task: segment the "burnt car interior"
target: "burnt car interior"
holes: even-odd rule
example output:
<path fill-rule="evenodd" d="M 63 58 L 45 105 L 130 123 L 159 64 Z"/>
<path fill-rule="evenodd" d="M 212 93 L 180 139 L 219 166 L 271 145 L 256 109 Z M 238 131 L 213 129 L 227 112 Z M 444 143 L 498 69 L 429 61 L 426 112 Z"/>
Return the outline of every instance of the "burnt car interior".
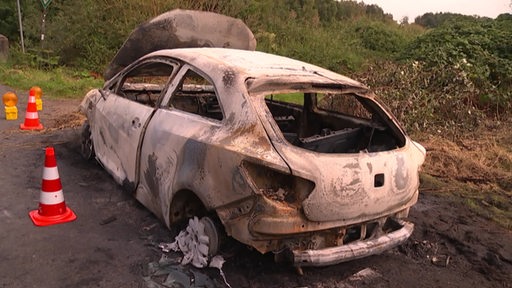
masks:
<path fill-rule="evenodd" d="M 223 119 L 223 115 L 214 87 L 209 80 L 208 80 L 192 70 L 188 70 L 171 98 L 170 107 L 212 119 L 221 120 Z"/>
<path fill-rule="evenodd" d="M 135 85 L 128 83 L 124 83 L 122 91 L 118 94 L 128 99 L 139 103 L 145 105 L 152 107 L 155 107 L 163 87 L 162 85 L 152 84 L 144 84 L 143 86 Z"/>
<path fill-rule="evenodd" d="M 156 107 L 161 94 L 172 74 L 174 67 L 171 63 L 157 61 L 145 63 L 135 68 L 125 75 L 118 86 L 113 85 L 113 88 L 118 87 L 116 94 L 135 102 L 152 107 Z M 171 98 L 169 106 L 176 109 L 190 113 L 217 120 L 223 120 L 223 115 L 214 87 L 209 80 L 192 70 L 188 70 Z"/>
<path fill-rule="evenodd" d="M 390 126 L 389 121 L 384 121 L 383 112 L 379 112 L 379 108 L 370 100 L 353 93 L 327 92 L 299 92 L 267 95 L 264 100 L 282 134 L 287 141 L 293 145 L 312 151 L 323 153 L 357 153 L 361 151 L 374 152 L 392 150 L 405 145 L 405 139 Z"/>
<path fill-rule="evenodd" d="M 161 93 L 173 72 L 175 66 L 171 63 L 156 61 L 154 62 L 148 62 L 136 67 L 123 77 L 117 89 L 116 94 L 128 99 L 148 106 L 154 107 L 156 106 Z"/>

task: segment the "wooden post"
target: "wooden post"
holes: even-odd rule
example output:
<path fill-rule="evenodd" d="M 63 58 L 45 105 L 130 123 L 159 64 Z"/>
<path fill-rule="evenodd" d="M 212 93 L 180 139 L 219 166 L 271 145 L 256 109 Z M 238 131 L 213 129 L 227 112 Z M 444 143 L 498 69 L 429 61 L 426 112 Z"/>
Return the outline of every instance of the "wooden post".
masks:
<path fill-rule="evenodd" d="M 24 54 L 25 52 L 24 38 L 23 31 L 22 19 L 21 12 L 20 2 L 21 1 L 17 0 L 17 5 L 18 15 L 19 25 L 20 35 L 22 51 Z"/>

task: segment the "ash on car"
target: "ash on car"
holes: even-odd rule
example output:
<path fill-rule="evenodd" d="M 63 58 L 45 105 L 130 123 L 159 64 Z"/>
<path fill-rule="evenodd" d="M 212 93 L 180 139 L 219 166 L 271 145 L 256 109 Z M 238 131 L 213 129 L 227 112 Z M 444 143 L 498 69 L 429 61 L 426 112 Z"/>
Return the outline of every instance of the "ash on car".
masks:
<path fill-rule="evenodd" d="M 382 252 L 406 241 L 413 231 L 413 224 L 406 220 L 409 208 L 417 202 L 419 181 L 418 172 L 425 158 L 426 151 L 421 145 L 411 140 L 397 121 L 366 86 L 347 77 L 311 64 L 276 55 L 253 51 L 256 45 L 252 32 L 239 20 L 208 12 L 174 10 L 152 19 L 135 30 L 109 66 L 103 88 L 89 91 L 80 107 L 87 117 L 82 140 L 84 157 L 97 159 L 118 183 L 134 194 L 136 198 L 170 227 L 194 217 L 201 217 L 210 244 L 208 254 L 214 255 L 222 244 L 223 232 L 263 253 L 274 252 L 278 259 L 287 259 L 297 266 L 318 266 L 334 264 Z M 158 32 L 162 27 L 169 30 L 168 34 Z"/>

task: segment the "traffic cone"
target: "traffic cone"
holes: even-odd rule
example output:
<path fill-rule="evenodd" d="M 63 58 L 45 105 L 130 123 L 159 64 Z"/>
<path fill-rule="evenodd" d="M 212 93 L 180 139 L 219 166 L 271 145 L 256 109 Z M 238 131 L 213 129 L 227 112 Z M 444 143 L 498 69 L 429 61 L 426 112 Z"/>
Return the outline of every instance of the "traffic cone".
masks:
<path fill-rule="evenodd" d="M 73 221 L 76 219 L 76 215 L 71 209 L 67 207 L 64 200 L 61 182 L 59 176 L 55 155 L 53 147 L 47 147 L 45 157 L 45 166 L 43 172 L 42 187 L 40 196 L 39 209 L 28 212 L 35 226 L 45 226 Z"/>
<path fill-rule="evenodd" d="M 20 123 L 20 129 L 25 130 L 41 130 L 43 129 L 43 125 L 39 122 L 39 119 L 37 109 L 36 99 L 33 89 L 31 89 L 29 93 L 29 98 L 28 100 L 26 114 L 24 123 Z"/>

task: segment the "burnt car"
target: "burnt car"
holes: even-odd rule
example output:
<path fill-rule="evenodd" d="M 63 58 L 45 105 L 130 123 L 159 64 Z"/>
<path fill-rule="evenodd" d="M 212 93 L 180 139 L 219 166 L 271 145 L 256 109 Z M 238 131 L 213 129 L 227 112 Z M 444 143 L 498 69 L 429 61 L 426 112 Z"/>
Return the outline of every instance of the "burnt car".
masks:
<path fill-rule="evenodd" d="M 248 50 L 209 47 L 168 49 L 152 52 L 134 61 L 107 80 L 103 88 L 90 91 L 81 103 L 81 109 L 87 118 L 82 134 L 82 150 L 86 158 L 95 157 L 112 176 L 169 227 L 195 216 L 204 219 L 206 233 L 210 240 L 209 254 L 215 254 L 220 244 L 222 232 L 262 253 L 273 252 L 297 266 L 318 266 L 334 264 L 382 252 L 406 241 L 413 231 L 413 224 L 405 220 L 411 207 L 418 200 L 419 170 L 427 153 L 423 147 L 409 138 L 397 121 L 368 88 L 356 81 L 322 68 L 290 58 Z"/>

